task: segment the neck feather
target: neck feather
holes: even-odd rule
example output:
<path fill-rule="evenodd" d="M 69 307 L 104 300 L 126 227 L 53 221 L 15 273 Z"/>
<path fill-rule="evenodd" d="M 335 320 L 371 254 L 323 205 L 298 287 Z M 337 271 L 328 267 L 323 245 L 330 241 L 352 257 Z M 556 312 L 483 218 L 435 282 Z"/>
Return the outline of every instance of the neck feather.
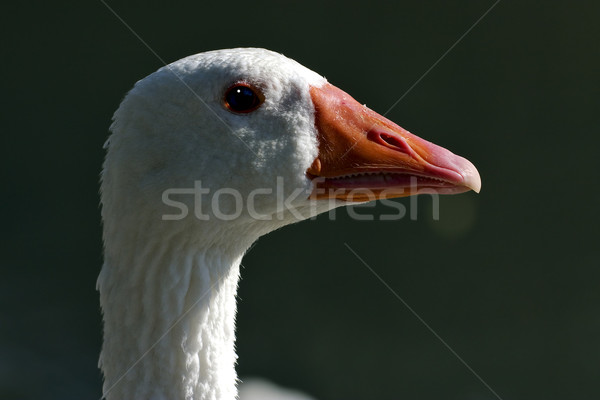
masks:
<path fill-rule="evenodd" d="M 237 285 L 241 258 L 246 247 L 238 251 L 211 246 L 201 246 L 173 237 L 168 241 L 161 239 L 138 241 L 133 245 L 114 248 L 106 241 L 105 261 L 98 283 L 104 317 L 104 344 L 99 363 L 105 378 L 103 390 L 106 399 L 147 399 L 234 400 L 237 394 L 235 369 L 234 330 Z"/>

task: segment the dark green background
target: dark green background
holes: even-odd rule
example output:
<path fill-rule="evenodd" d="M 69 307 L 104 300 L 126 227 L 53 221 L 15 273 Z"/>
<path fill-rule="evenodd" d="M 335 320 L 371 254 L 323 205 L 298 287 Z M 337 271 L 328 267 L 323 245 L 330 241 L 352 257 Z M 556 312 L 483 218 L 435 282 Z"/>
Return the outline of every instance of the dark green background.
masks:
<path fill-rule="evenodd" d="M 417 221 L 375 222 L 353 221 L 340 209 L 335 222 L 324 218 L 288 227 L 261 239 L 245 259 L 239 295 L 238 335 L 239 375 L 257 375 L 306 391 L 321 400 L 350 399 L 494 399 L 493 394 L 343 245 L 346 241 L 503 399 L 596 399 L 600 397 L 600 298 L 598 180 L 600 65 L 600 2 L 514 1 L 502 0 L 387 116 L 415 133 L 469 158 L 480 169 L 483 191 L 441 199 L 441 221 L 432 220 L 430 198 L 419 198 Z M 0 399 L 99 399 L 101 382 L 96 363 L 101 341 L 101 321 L 95 283 L 102 262 L 97 182 L 111 115 L 132 84 L 163 65 L 100 1 L 2 5 L 2 131 L 1 162 Z M 110 2 L 116 11 L 166 62 L 209 49 L 243 46 L 265 47 L 284 53 L 321 74 L 375 110 L 384 112 L 492 5 L 493 1 L 304 2 Z"/>

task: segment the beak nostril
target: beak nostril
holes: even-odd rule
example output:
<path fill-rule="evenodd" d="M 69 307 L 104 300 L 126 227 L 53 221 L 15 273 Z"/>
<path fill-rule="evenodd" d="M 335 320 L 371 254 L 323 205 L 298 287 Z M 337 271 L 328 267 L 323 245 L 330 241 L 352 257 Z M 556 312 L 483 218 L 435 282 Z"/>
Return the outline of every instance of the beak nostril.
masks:
<path fill-rule="evenodd" d="M 393 146 L 402 148 L 404 147 L 404 143 L 396 138 L 392 136 L 383 134 L 382 133 L 381 137 L 385 142 Z"/>
<path fill-rule="evenodd" d="M 400 137 L 396 135 L 385 132 L 371 130 L 367 134 L 367 138 L 372 141 L 376 143 L 387 147 L 404 153 L 410 155 L 411 153 L 410 148 L 406 142 Z"/>

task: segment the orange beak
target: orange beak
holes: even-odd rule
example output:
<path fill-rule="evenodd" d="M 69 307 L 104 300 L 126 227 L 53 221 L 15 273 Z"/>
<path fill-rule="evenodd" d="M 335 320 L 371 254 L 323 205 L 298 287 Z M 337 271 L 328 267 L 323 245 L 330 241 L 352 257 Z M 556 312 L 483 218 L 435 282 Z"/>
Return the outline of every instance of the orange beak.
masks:
<path fill-rule="evenodd" d="M 318 131 L 319 153 L 306 174 L 316 185 L 310 198 L 323 199 L 335 199 L 358 202 L 384 198 L 403 197 L 421 193 L 455 194 L 472 190 L 480 192 L 481 181 L 478 171 L 471 162 L 443 148 L 414 135 L 382 116 L 360 104 L 345 92 L 330 84 L 319 87 L 310 87 L 310 93 L 316 110 L 315 123 Z"/>

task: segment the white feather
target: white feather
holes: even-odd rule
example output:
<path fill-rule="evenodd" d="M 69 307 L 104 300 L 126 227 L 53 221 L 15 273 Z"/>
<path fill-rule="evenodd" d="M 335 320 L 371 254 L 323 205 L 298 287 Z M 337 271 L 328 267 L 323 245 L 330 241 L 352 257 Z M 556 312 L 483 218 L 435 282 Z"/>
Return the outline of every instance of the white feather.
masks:
<path fill-rule="evenodd" d="M 301 219 L 290 213 L 261 221 L 255 219 L 246 211 L 232 221 L 217 220 L 209 206 L 202 209 L 212 218 L 202 221 L 192 214 L 181 220 L 165 220 L 161 217 L 174 211 L 162 201 L 163 191 L 174 188 L 193 188 L 196 181 L 213 192 L 223 187 L 233 188 L 245 197 L 256 188 L 276 188 L 278 176 L 285 184 L 281 194 L 286 197 L 299 189 L 310 193 L 313 185 L 304 173 L 318 154 L 313 109 L 308 86 L 320 86 L 327 82 L 324 78 L 282 55 L 262 49 L 232 49 L 204 53 L 185 58 L 163 68 L 137 83 L 125 98 L 114 116 L 102 178 L 101 192 L 104 227 L 105 261 L 97 283 L 104 317 L 104 344 L 99 363 L 104 375 L 104 396 L 108 399 L 170 399 L 232 400 L 237 396 L 234 342 L 235 299 L 241 258 L 252 242 L 265 233 Z M 232 83 L 243 80 L 261 88 L 265 96 L 265 103 L 253 113 L 236 115 L 222 105 L 224 90 Z M 281 210 L 273 196 L 256 196 L 256 211 L 273 216 Z M 223 196 L 218 205 L 227 214 L 236 205 L 232 198 Z M 178 200 L 192 211 L 196 205 L 193 196 L 181 196 Z M 306 211 L 305 218 L 339 204 L 322 203 L 317 209 Z M 307 197 L 299 196 L 291 202 L 300 209 L 308 210 Z"/>

